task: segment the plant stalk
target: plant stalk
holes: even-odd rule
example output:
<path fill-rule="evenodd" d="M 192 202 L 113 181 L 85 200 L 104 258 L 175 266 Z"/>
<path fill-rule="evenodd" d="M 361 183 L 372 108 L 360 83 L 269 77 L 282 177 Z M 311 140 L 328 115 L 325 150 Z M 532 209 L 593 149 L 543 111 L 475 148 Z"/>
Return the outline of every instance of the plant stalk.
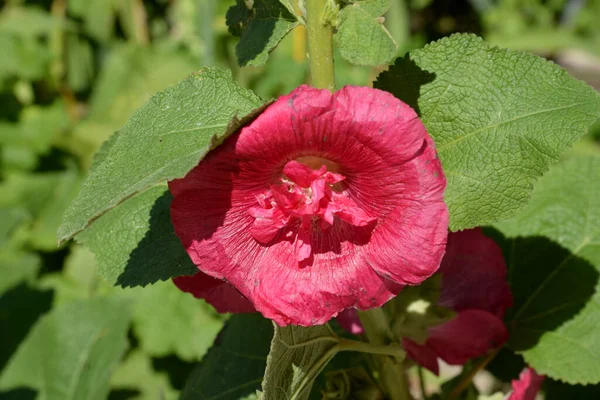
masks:
<path fill-rule="evenodd" d="M 375 364 L 380 374 L 380 381 L 389 399 L 394 400 L 413 400 L 409 392 L 408 385 L 404 368 L 401 358 L 380 355 L 374 357 Z M 383 309 L 379 308 L 375 308 L 366 312 L 359 312 L 359 318 L 365 330 L 365 334 L 369 342 L 374 345 L 381 346 L 389 345 L 395 341 L 394 336 Z"/>
<path fill-rule="evenodd" d="M 306 25 L 308 40 L 308 54 L 312 83 L 314 87 L 333 91 L 335 87 L 333 60 L 333 27 L 329 22 L 325 20 L 324 16 L 328 0 L 306 0 Z"/>

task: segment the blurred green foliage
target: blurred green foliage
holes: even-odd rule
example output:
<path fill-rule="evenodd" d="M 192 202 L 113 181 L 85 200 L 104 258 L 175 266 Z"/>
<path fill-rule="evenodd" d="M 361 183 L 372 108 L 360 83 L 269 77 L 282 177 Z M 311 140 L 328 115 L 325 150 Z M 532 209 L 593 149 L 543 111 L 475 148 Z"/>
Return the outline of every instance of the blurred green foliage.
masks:
<path fill-rule="evenodd" d="M 218 314 L 207 304 L 177 290 L 170 282 L 159 282 L 146 288 L 124 289 L 111 286 L 98 276 L 96 259 L 87 249 L 75 244 L 56 246 L 56 231 L 65 210 L 78 191 L 95 152 L 150 96 L 208 64 L 231 69 L 237 82 L 268 100 L 308 81 L 303 27 L 297 28 L 283 39 L 264 66 L 240 68 L 236 61 L 237 39 L 228 34 L 224 16 L 233 0 L 6 0 L 0 5 L 0 251 L 0 396 L 22 395 L 26 398 L 73 399 L 101 398 L 120 399 L 175 399 L 183 388 L 186 377 L 211 346 L 227 317 Z M 453 32 L 475 32 L 494 44 L 531 51 L 562 63 L 572 74 L 600 87 L 600 0 L 395 0 L 385 15 L 385 25 L 398 45 L 398 55 Z M 74 371 L 44 360 L 52 355 L 35 348 L 65 351 L 70 359 L 79 359 L 97 351 L 106 355 L 102 362 L 75 378 L 68 375 Z M 380 69 L 352 66 L 336 55 L 336 84 L 370 85 Z M 600 122 L 583 141 L 577 144 L 566 157 L 599 152 Z M 100 340 L 88 343 L 89 331 L 107 324 L 112 328 Z M 47 385 L 45 379 L 58 384 L 64 380 L 75 382 L 69 398 L 58 385 Z M 67 331 L 70 345 L 56 341 L 59 330 Z M 102 369 L 103 379 L 90 379 Z"/>

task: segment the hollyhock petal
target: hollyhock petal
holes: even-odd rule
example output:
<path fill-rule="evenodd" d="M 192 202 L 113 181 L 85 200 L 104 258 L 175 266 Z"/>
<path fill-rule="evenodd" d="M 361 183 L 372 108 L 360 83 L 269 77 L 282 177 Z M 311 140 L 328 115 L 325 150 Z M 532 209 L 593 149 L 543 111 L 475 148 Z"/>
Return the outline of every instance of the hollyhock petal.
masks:
<path fill-rule="evenodd" d="M 537 374 L 535 370 L 531 368 L 527 368 L 521 372 L 518 380 L 513 380 L 512 383 L 513 390 L 508 397 L 507 400 L 535 400 L 538 393 L 545 378 L 545 376 Z"/>
<path fill-rule="evenodd" d="M 216 278 L 224 278 L 252 302 L 259 311 L 279 324 L 311 325 L 323 323 L 347 308 L 367 309 L 380 306 L 396 294 L 393 284 L 420 283 L 438 268 L 444 251 L 448 215 L 443 199 L 445 180 L 431 140 L 412 109 L 388 93 L 370 88 L 346 87 L 336 93 L 302 86 L 272 104 L 250 124 L 229 138 L 183 178 L 168 183 L 173 196 L 171 216 L 175 230 L 194 263 L 205 273 Z M 281 211 L 285 218 L 270 218 L 268 211 L 273 207 Z M 286 223 L 275 233 L 275 227 Z"/>
<path fill-rule="evenodd" d="M 508 332 L 502 320 L 487 311 L 477 310 L 467 310 L 459 313 L 457 317 L 445 323 L 429 328 L 426 346 L 430 348 L 447 363 L 453 365 L 462 365 L 470 359 L 487 354 L 490 350 L 500 347 L 508 338 Z"/>
<path fill-rule="evenodd" d="M 398 174 L 381 180 L 383 185 L 403 185 L 402 191 L 407 195 L 399 198 L 395 208 L 389 213 L 385 224 L 373 236 L 371 244 L 373 248 L 382 249 L 369 254 L 369 260 L 374 269 L 393 280 L 403 284 L 413 285 L 421 282 L 439 269 L 434 260 L 443 257 L 447 238 L 448 214 L 446 205 L 436 200 L 444 194 L 445 182 L 439 180 L 440 163 L 435 152 L 433 141 L 428 137 L 417 156 L 403 165 Z M 378 192 L 377 188 L 373 187 L 374 194 Z M 413 197 L 407 194 L 413 191 Z M 371 210 L 371 214 L 378 214 Z"/>
<path fill-rule="evenodd" d="M 431 348 L 427 346 L 418 344 L 412 340 L 404 338 L 402 344 L 409 358 L 415 361 L 420 365 L 426 368 L 435 374 L 439 376 L 439 369 L 438 356 L 436 352 Z"/>
<path fill-rule="evenodd" d="M 185 292 L 191 293 L 194 297 L 206 300 L 210 304 L 220 313 L 232 312 L 233 313 L 247 313 L 256 311 L 254 307 L 250 301 L 241 295 L 238 291 L 225 281 L 213 278 L 200 272 L 192 276 L 182 276 L 173 278 L 173 281 L 178 288 Z"/>
<path fill-rule="evenodd" d="M 502 318 L 506 309 L 512 305 L 512 296 L 506 278 L 506 267 L 501 249 L 493 240 L 483 235 L 482 230 L 478 228 L 449 234 L 447 248 L 439 270 L 442 275 L 442 291 L 439 304 L 457 311 L 475 308 L 488 311 Z"/>

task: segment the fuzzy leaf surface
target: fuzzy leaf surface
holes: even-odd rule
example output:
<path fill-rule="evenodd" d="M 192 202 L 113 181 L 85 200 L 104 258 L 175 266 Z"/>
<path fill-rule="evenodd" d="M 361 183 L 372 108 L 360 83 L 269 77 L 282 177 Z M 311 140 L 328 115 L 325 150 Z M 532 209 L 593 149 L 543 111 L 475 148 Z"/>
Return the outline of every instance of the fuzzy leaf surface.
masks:
<path fill-rule="evenodd" d="M 280 0 L 253 0 L 252 10 L 247 7 L 244 0 L 237 0 L 236 4 L 229 9 L 226 16 L 226 20 L 230 33 L 241 38 L 236 47 L 236 54 L 239 66 L 260 66 L 266 63 L 269 53 L 273 51 L 286 34 L 298 25 L 297 19 Z"/>
<path fill-rule="evenodd" d="M 170 205 L 172 198 L 166 186 L 156 186 L 127 200 L 101 217 L 89 228 L 77 236 L 77 240 L 81 242 L 95 254 L 100 274 L 110 283 L 126 287 L 142 286 L 177 276 L 194 274 L 197 270 L 182 246 L 170 221 Z"/>
<path fill-rule="evenodd" d="M 356 0 L 339 11 L 337 31 L 334 37 L 335 42 L 343 58 L 356 65 L 367 65 L 376 66 L 390 62 L 396 53 L 397 45 L 392 37 L 383 24 L 382 14 L 386 12 L 390 5 L 390 0 Z"/>
<path fill-rule="evenodd" d="M 232 120 L 244 117 L 260 106 L 263 102 L 250 91 L 243 89 L 232 80 L 231 72 L 212 68 L 206 69 L 153 96 L 149 102 L 139 109 L 121 130 L 101 163 L 96 166 L 84 183 L 82 190 L 65 214 L 58 236 L 60 241 L 65 241 L 87 227 L 90 223 L 135 194 L 143 191 L 163 181 L 182 177 L 202 159 L 205 155 L 238 127 Z"/>
<path fill-rule="evenodd" d="M 317 376 L 338 351 L 339 339 L 328 325 L 307 327 L 293 326 L 280 327 L 275 325 L 275 334 L 272 341 L 266 368 L 265 375 L 262 385 L 263 391 L 261 400 L 269 400 L 287 399 L 294 400 L 305 400 L 309 398 L 314 380 Z"/>
<path fill-rule="evenodd" d="M 494 47 L 474 35 L 456 34 L 440 40 L 397 60 L 391 68 L 379 76 L 373 86 L 390 92 L 416 109 L 435 143 L 448 182 L 445 197 L 450 213 L 450 227 L 454 231 L 486 224 L 511 217 L 528 202 L 533 184 L 559 157 L 562 152 L 586 132 L 588 128 L 600 115 L 600 97 L 596 91 L 584 83 L 573 78 L 557 65 L 531 54 Z"/>
<path fill-rule="evenodd" d="M 522 354 L 526 362 L 542 374 L 573 384 L 600 383 L 600 336 L 597 331 L 600 324 L 600 208 L 598 204 L 600 197 L 600 182 L 597 175 L 600 170 L 600 157 L 571 159 L 551 169 L 538 183 L 527 208 L 515 218 L 495 225 L 507 238 L 504 248 L 509 269 L 509 279 L 516 303 L 507 316 L 511 337 L 509 344 L 512 349 Z"/>

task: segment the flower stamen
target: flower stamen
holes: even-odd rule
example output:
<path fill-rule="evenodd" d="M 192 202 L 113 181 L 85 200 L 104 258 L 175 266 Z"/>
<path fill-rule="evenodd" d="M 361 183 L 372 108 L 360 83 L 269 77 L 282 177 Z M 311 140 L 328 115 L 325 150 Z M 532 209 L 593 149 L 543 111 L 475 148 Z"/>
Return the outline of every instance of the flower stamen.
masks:
<path fill-rule="evenodd" d="M 281 229 L 288 227 L 297 227 L 295 242 L 296 258 L 298 262 L 308 259 L 312 253 L 312 236 L 315 229 L 326 231 L 334 224 L 334 217 L 357 227 L 365 226 L 376 220 L 359 207 L 353 200 L 344 194 L 333 190 L 332 187 L 346 178 L 342 174 L 327 171 L 327 164 L 322 164 L 319 169 L 313 169 L 297 160 L 291 160 L 283 168 L 284 175 L 280 184 L 271 186 L 269 190 L 257 197 L 258 206 L 250 208 L 249 213 L 256 219 L 250 231 L 254 238 L 260 243 L 267 244 L 275 238 Z"/>

